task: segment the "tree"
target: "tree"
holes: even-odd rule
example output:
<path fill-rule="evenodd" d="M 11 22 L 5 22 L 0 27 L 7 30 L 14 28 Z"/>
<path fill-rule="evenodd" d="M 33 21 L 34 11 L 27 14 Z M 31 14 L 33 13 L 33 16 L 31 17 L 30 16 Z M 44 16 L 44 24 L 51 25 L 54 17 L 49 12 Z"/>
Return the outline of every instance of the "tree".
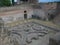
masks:
<path fill-rule="evenodd" d="M 11 4 L 10 0 L 0 0 L 0 6 L 10 6 Z"/>
<path fill-rule="evenodd" d="M 14 0 L 12 0 L 12 5 L 14 5 Z"/>

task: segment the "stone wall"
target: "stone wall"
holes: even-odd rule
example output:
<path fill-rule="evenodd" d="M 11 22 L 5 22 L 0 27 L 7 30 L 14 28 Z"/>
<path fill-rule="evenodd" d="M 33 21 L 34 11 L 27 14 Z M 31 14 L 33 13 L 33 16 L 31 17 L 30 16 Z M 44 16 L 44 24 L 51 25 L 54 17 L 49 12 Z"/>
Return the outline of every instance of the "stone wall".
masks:
<path fill-rule="evenodd" d="M 54 23 L 58 24 L 59 26 L 60 24 L 60 3 L 57 3 L 56 13 L 57 12 L 55 19 L 54 17 Z"/>
<path fill-rule="evenodd" d="M 23 5 L 18 5 L 7 7 L 0 7 L 0 12 L 12 11 L 15 10 L 24 9 L 22 10 L 29 8 L 27 9 L 31 9 L 31 5 L 25 4 L 27 5 L 21 4 Z"/>
<path fill-rule="evenodd" d="M 9 15 L 1 16 L 4 21 L 4 23 L 9 23 L 19 20 L 23 20 L 24 18 L 23 13 L 17 13 L 19 14 L 15 14 Z"/>
<path fill-rule="evenodd" d="M 39 19 L 46 19 L 47 18 L 47 14 L 46 16 L 44 10 L 40 9 L 34 9 L 33 14 L 39 17 L 41 18 Z"/>
<path fill-rule="evenodd" d="M 45 12 L 45 14 L 48 19 L 46 20 L 53 20 L 56 15 L 57 11 L 56 13 L 57 3 L 41 3 L 40 5 L 41 9 Z M 53 18 L 51 17 L 54 16 Z"/>
<path fill-rule="evenodd" d="M 28 3 L 36 3 L 34 4 L 38 3 L 38 0 L 28 0 Z"/>
<path fill-rule="evenodd" d="M 13 6 L 9 7 L 0 7 L 0 12 L 4 12 L 14 10 L 16 10 L 20 8 L 20 6 L 16 7 L 18 6 Z"/>
<path fill-rule="evenodd" d="M 57 3 L 43 3 L 45 4 L 41 5 L 44 10 L 56 9 L 57 5 Z"/>
<path fill-rule="evenodd" d="M 60 45 L 60 31 L 58 34 L 57 32 L 54 36 L 50 37 L 49 41 L 49 45 Z"/>
<path fill-rule="evenodd" d="M 19 7 L 14 6 L 16 7 L 7 7 L 3 8 L 5 7 L 1 8 L 0 7 L 1 11 L 0 9 L 1 14 L 0 12 L 0 16 L 4 21 L 5 23 L 9 23 L 19 20 L 24 20 L 24 12 L 26 9 L 27 13 L 27 17 L 28 19 L 32 17 L 33 13 L 33 9 L 29 6 L 20 6 L 22 7 L 18 6 Z"/>

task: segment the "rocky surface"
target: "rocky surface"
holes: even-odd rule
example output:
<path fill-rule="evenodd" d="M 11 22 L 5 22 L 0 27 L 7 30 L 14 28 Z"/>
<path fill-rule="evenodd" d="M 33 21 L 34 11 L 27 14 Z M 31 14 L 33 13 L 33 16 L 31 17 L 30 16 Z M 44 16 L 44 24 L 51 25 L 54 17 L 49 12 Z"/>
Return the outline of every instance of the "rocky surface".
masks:
<path fill-rule="evenodd" d="M 57 33 L 57 32 L 53 30 L 46 27 L 44 27 L 36 23 L 32 22 L 28 22 L 28 23 L 21 24 L 14 27 L 9 28 L 8 30 L 6 29 L 7 30 L 3 32 L 5 33 L 1 33 L 2 36 L 0 36 L 0 40 L 1 38 L 0 43 L 1 41 L 0 45 L 48 45 L 49 41 L 49 37 L 52 36 Z"/>

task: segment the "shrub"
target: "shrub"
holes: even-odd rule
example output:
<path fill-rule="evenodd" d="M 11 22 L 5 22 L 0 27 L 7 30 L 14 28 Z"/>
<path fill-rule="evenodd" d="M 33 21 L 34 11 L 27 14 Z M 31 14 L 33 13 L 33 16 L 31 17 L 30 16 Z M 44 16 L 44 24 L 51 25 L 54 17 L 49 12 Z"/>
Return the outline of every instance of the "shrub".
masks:
<path fill-rule="evenodd" d="M 0 6 L 10 6 L 11 4 L 10 0 L 0 0 Z"/>

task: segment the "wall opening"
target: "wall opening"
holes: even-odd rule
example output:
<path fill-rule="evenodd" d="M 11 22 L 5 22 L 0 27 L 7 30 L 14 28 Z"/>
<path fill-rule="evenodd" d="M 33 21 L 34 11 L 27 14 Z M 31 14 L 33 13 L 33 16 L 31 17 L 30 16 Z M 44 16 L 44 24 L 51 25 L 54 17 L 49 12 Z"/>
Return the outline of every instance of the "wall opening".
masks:
<path fill-rule="evenodd" d="M 24 19 L 27 19 L 27 14 L 24 14 Z"/>
<path fill-rule="evenodd" d="M 27 11 L 25 9 L 24 14 L 24 19 L 27 19 Z"/>

